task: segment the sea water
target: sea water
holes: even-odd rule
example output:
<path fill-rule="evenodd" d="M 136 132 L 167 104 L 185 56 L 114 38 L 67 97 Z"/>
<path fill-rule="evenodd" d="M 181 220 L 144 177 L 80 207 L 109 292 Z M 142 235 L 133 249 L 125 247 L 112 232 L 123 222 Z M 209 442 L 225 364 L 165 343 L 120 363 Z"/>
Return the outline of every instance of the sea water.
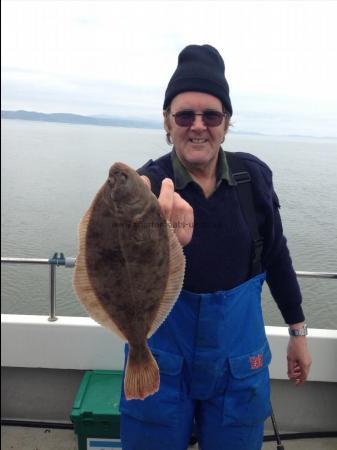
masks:
<path fill-rule="evenodd" d="M 2 239 L 2 256 L 32 258 L 51 258 L 55 252 L 63 252 L 65 256 L 77 256 L 77 225 L 96 193 L 107 177 L 108 170 L 112 163 L 121 161 L 135 168 L 170 151 L 163 130 L 153 130 L 6 120 L 2 120 Z M 281 215 L 295 270 L 300 271 L 337 271 L 337 140 L 327 139 L 240 135 L 230 131 L 223 146 L 225 150 L 253 153 L 267 163 L 273 171 L 274 186 L 281 203 Z M 48 314 L 49 306 L 48 266 L 2 264 L 2 313 L 25 314 Z M 299 278 L 304 300 L 304 308 L 308 325 L 317 328 L 337 328 L 337 280 Z M 86 316 L 85 312 L 74 295 L 71 280 L 73 270 L 60 266 L 57 270 L 57 315 Z M 263 309 L 267 325 L 284 325 L 284 321 L 266 285 L 263 296 Z"/>

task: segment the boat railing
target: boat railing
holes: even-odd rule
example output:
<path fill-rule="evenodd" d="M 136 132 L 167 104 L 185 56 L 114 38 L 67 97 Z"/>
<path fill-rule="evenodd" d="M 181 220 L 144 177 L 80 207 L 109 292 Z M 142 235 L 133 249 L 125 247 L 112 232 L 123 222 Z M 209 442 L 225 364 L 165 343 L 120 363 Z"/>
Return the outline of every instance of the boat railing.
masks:
<path fill-rule="evenodd" d="M 63 253 L 54 253 L 53 257 L 48 259 L 30 258 L 23 258 L 1 257 L 1 263 L 12 264 L 35 264 L 48 265 L 50 266 L 49 273 L 49 296 L 50 304 L 48 321 L 57 321 L 56 310 L 56 268 L 62 266 L 68 268 L 73 268 L 76 264 L 76 257 L 65 257 Z M 337 272 L 322 272 L 300 271 L 296 271 L 297 277 L 314 278 L 324 278 L 337 279 Z"/>
<path fill-rule="evenodd" d="M 33 264 L 50 265 L 49 274 L 49 301 L 50 299 L 49 308 L 49 315 L 48 320 L 52 322 L 57 320 L 56 311 L 56 268 L 62 266 L 69 268 L 73 268 L 76 263 L 76 257 L 65 257 L 63 253 L 54 253 L 53 257 L 48 259 L 30 258 L 21 258 L 1 257 L 1 263 L 29 264 Z"/>

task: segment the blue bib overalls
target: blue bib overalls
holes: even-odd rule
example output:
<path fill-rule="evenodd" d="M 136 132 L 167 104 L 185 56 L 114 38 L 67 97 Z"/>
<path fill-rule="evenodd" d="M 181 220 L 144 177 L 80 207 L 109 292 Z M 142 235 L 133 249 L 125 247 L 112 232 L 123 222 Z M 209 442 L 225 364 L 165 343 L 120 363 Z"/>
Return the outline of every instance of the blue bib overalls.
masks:
<path fill-rule="evenodd" d="M 269 395 L 269 366 L 271 355 L 265 333 L 261 307 L 261 292 L 265 274 L 259 274 L 233 289 L 212 293 L 196 294 L 183 290 L 169 316 L 149 340 L 149 345 L 160 369 L 160 391 L 144 400 L 126 400 L 123 391 L 120 404 L 121 418 L 121 437 L 123 450 L 187 450 L 193 426 L 197 434 L 200 450 L 259 450 L 262 445 L 264 420 L 271 414 Z"/>
<path fill-rule="evenodd" d="M 261 258 L 263 243 L 257 223 L 251 184 L 251 177 L 241 159 L 231 153 L 225 152 L 235 184 L 240 205 L 250 231 L 252 240 L 251 279 L 229 290 L 198 294 L 183 290 L 169 316 L 149 340 L 149 345 L 160 369 L 160 391 L 142 401 L 138 400 L 126 401 L 123 391 L 120 404 L 121 418 L 121 437 L 123 450 L 186 450 L 193 429 L 197 436 L 200 450 L 260 450 L 262 446 L 264 421 L 271 413 L 269 394 L 269 366 L 271 355 L 266 337 L 261 307 L 261 289 L 266 276 L 262 271 Z M 168 176 L 163 172 L 161 178 Z"/>

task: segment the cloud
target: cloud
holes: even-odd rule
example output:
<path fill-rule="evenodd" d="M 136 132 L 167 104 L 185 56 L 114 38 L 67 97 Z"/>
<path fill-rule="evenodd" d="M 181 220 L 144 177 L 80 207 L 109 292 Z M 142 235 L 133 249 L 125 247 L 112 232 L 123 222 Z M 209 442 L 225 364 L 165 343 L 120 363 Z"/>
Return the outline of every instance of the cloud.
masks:
<path fill-rule="evenodd" d="M 86 115 L 99 114 L 117 115 L 123 117 L 161 119 L 163 96 L 163 92 L 160 88 L 128 85 L 111 81 L 67 77 L 43 72 L 10 68 L 2 68 L 2 79 L 1 83 L 2 97 L 2 109 L 16 109 L 37 110 L 43 112 L 68 112 Z"/>
<path fill-rule="evenodd" d="M 2 104 L 20 109 L 33 109 L 49 112 L 61 111 L 83 114 L 119 114 L 154 118 L 160 116 L 164 92 L 177 63 L 178 53 L 185 45 L 209 43 L 217 47 L 225 59 L 226 73 L 230 86 L 235 114 L 295 114 L 302 120 L 309 116 L 335 117 L 337 101 L 337 31 L 335 24 L 337 2 L 300 2 L 210 1 L 206 2 L 192 1 L 167 2 L 139 1 L 94 1 L 42 2 L 13 0 L 2 4 Z"/>

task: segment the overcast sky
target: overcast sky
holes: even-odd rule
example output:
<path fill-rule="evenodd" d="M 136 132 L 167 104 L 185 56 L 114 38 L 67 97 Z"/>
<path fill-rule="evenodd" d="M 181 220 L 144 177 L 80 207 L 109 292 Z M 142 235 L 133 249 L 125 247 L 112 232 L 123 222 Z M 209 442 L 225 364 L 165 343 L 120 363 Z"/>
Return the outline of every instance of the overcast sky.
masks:
<path fill-rule="evenodd" d="M 235 118 L 265 116 L 270 113 L 272 117 L 288 115 L 330 124 L 337 123 L 337 1 L 331 1 L 141 1 L 57 1 L 3 0 L 1 21 L 2 109 L 22 109 L 46 112 L 70 112 L 86 115 L 101 114 L 160 119 L 164 93 L 169 79 L 176 67 L 178 54 L 186 45 L 207 43 L 217 47 L 225 61 L 227 79 L 229 83 Z"/>

